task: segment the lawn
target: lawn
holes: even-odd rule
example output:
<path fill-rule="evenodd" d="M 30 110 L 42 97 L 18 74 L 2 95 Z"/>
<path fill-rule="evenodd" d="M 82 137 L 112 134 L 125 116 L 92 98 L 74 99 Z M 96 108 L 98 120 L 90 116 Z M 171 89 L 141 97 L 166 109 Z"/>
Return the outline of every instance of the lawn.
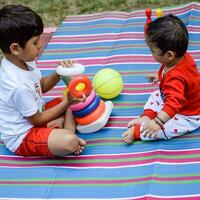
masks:
<path fill-rule="evenodd" d="M 70 15 L 74 15 L 94 13 L 108 11 L 120 11 L 131 12 L 131 11 L 144 9 L 147 7 L 155 8 L 159 8 L 178 5 L 188 3 L 193 1 L 187 0 L 169 0 L 165 1 L 161 0 L 0 0 L 0 7 L 6 4 L 20 4 L 25 5 L 30 7 L 36 11 L 42 16 L 44 23 L 46 27 L 54 26 L 58 26 L 63 20 L 65 16 Z M 200 0 L 196 0 L 196 2 L 200 2 Z"/>

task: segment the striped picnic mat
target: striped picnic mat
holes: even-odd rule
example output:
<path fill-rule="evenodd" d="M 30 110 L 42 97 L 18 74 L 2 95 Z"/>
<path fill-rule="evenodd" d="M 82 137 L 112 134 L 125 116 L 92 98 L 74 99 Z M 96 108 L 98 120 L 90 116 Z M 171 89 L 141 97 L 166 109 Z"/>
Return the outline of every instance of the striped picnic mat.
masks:
<path fill-rule="evenodd" d="M 181 137 L 167 141 L 157 141 L 147 142 L 137 141 L 130 145 L 124 144 L 120 136 L 126 129 L 127 122 L 136 117 L 142 112 L 144 104 L 151 92 L 157 89 L 158 85 L 149 84 L 144 76 L 150 73 L 156 73 L 159 67 L 153 58 L 145 43 L 143 30 L 146 19 L 144 10 L 129 13 L 121 12 L 111 12 L 78 16 L 68 16 L 57 29 L 48 43 L 38 61 L 38 66 L 41 70 L 43 75 L 47 75 L 55 69 L 59 61 L 63 59 L 74 59 L 86 66 L 86 74 L 91 80 L 96 72 L 103 68 L 111 68 L 120 72 L 124 82 L 123 90 L 117 98 L 113 99 L 114 107 L 112 114 L 106 126 L 98 132 L 90 134 L 78 134 L 88 142 L 83 154 L 79 156 L 71 156 L 61 159 L 54 159 L 37 157 L 25 158 L 16 156 L 9 152 L 1 141 L 0 150 L 0 199 L 26 199 L 31 198 L 45 199 L 49 198 L 54 199 L 135 199 L 143 200 L 164 199 L 200 200 L 200 129 Z M 183 6 L 164 9 L 164 14 L 172 13 L 182 19 L 187 26 L 189 33 L 190 41 L 188 49 L 200 67 L 200 4 L 191 3 Z M 61 82 L 53 89 L 43 96 L 46 101 L 61 95 L 65 84 Z M 155 10 L 153 10 L 153 19 L 155 19 Z"/>

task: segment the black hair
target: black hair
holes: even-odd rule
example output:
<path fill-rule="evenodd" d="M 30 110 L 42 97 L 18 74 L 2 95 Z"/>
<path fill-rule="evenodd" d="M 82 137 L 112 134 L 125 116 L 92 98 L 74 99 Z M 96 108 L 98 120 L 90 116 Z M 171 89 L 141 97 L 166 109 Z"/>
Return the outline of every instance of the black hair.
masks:
<path fill-rule="evenodd" d="M 162 55 L 163 55 L 168 51 L 172 51 L 174 52 L 176 57 L 180 57 L 184 55 L 184 54 L 187 50 L 189 38 L 188 40 L 188 32 L 186 27 L 184 23 L 177 17 L 171 14 L 165 16 L 158 18 L 150 23 L 147 29 L 146 38 L 147 43 L 151 43 L 157 47 L 162 51 Z"/>
<path fill-rule="evenodd" d="M 13 43 L 17 43 L 21 46 L 20 47 L 24 48 L 28 40 L 32 38 L 34 36 L 40 36 L 43 31 L 43 23 L 41 18 L 36 12 L 32 10 L 28 7 L 20 5 L 6 5 L 0 9 L 0 49 L 5 53 L 10 53 L 10 45 Z"/>

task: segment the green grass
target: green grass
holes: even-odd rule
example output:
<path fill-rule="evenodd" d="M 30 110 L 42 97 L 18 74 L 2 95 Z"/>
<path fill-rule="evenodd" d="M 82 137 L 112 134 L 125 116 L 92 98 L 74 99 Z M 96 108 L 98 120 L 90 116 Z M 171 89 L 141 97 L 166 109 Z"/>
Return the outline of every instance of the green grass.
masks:
<path fill-rule="evenodd" d="M 99 12 L 112 11 L 122 11 L 129 12 L 144 9 L 148 7 L 155 8 L 159 8 L 179 5 L 191 2 L 193 2 L 189 0 L 0 0 L 0 7 L 7 4 L 20 4 L 28 6 L 40 14 L 43 19 L 44 23 L 46 27 L 53 26 L 58 26 L 63 20 L 65 16 L 70 15 L 75 15 L 95 13 Z M 196 0 L 195 2 L 200 2 L 200 0 Z"/>

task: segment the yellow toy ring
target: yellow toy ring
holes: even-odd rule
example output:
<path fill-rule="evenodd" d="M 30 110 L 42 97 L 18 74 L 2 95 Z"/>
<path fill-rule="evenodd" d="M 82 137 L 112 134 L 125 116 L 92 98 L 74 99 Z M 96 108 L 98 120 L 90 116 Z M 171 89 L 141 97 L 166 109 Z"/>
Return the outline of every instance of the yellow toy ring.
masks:
<path fill-rule="evenodd" d="M 82 98 L 83 94 L 86 94 L 84 95 L 89 96 L 92 90 L 92 84 L 90 80 L 87 76 L 80 76 L 76 77 L 72 80 L 70 82 L 68 88 L 71 95 L 79 98 Z"/>

